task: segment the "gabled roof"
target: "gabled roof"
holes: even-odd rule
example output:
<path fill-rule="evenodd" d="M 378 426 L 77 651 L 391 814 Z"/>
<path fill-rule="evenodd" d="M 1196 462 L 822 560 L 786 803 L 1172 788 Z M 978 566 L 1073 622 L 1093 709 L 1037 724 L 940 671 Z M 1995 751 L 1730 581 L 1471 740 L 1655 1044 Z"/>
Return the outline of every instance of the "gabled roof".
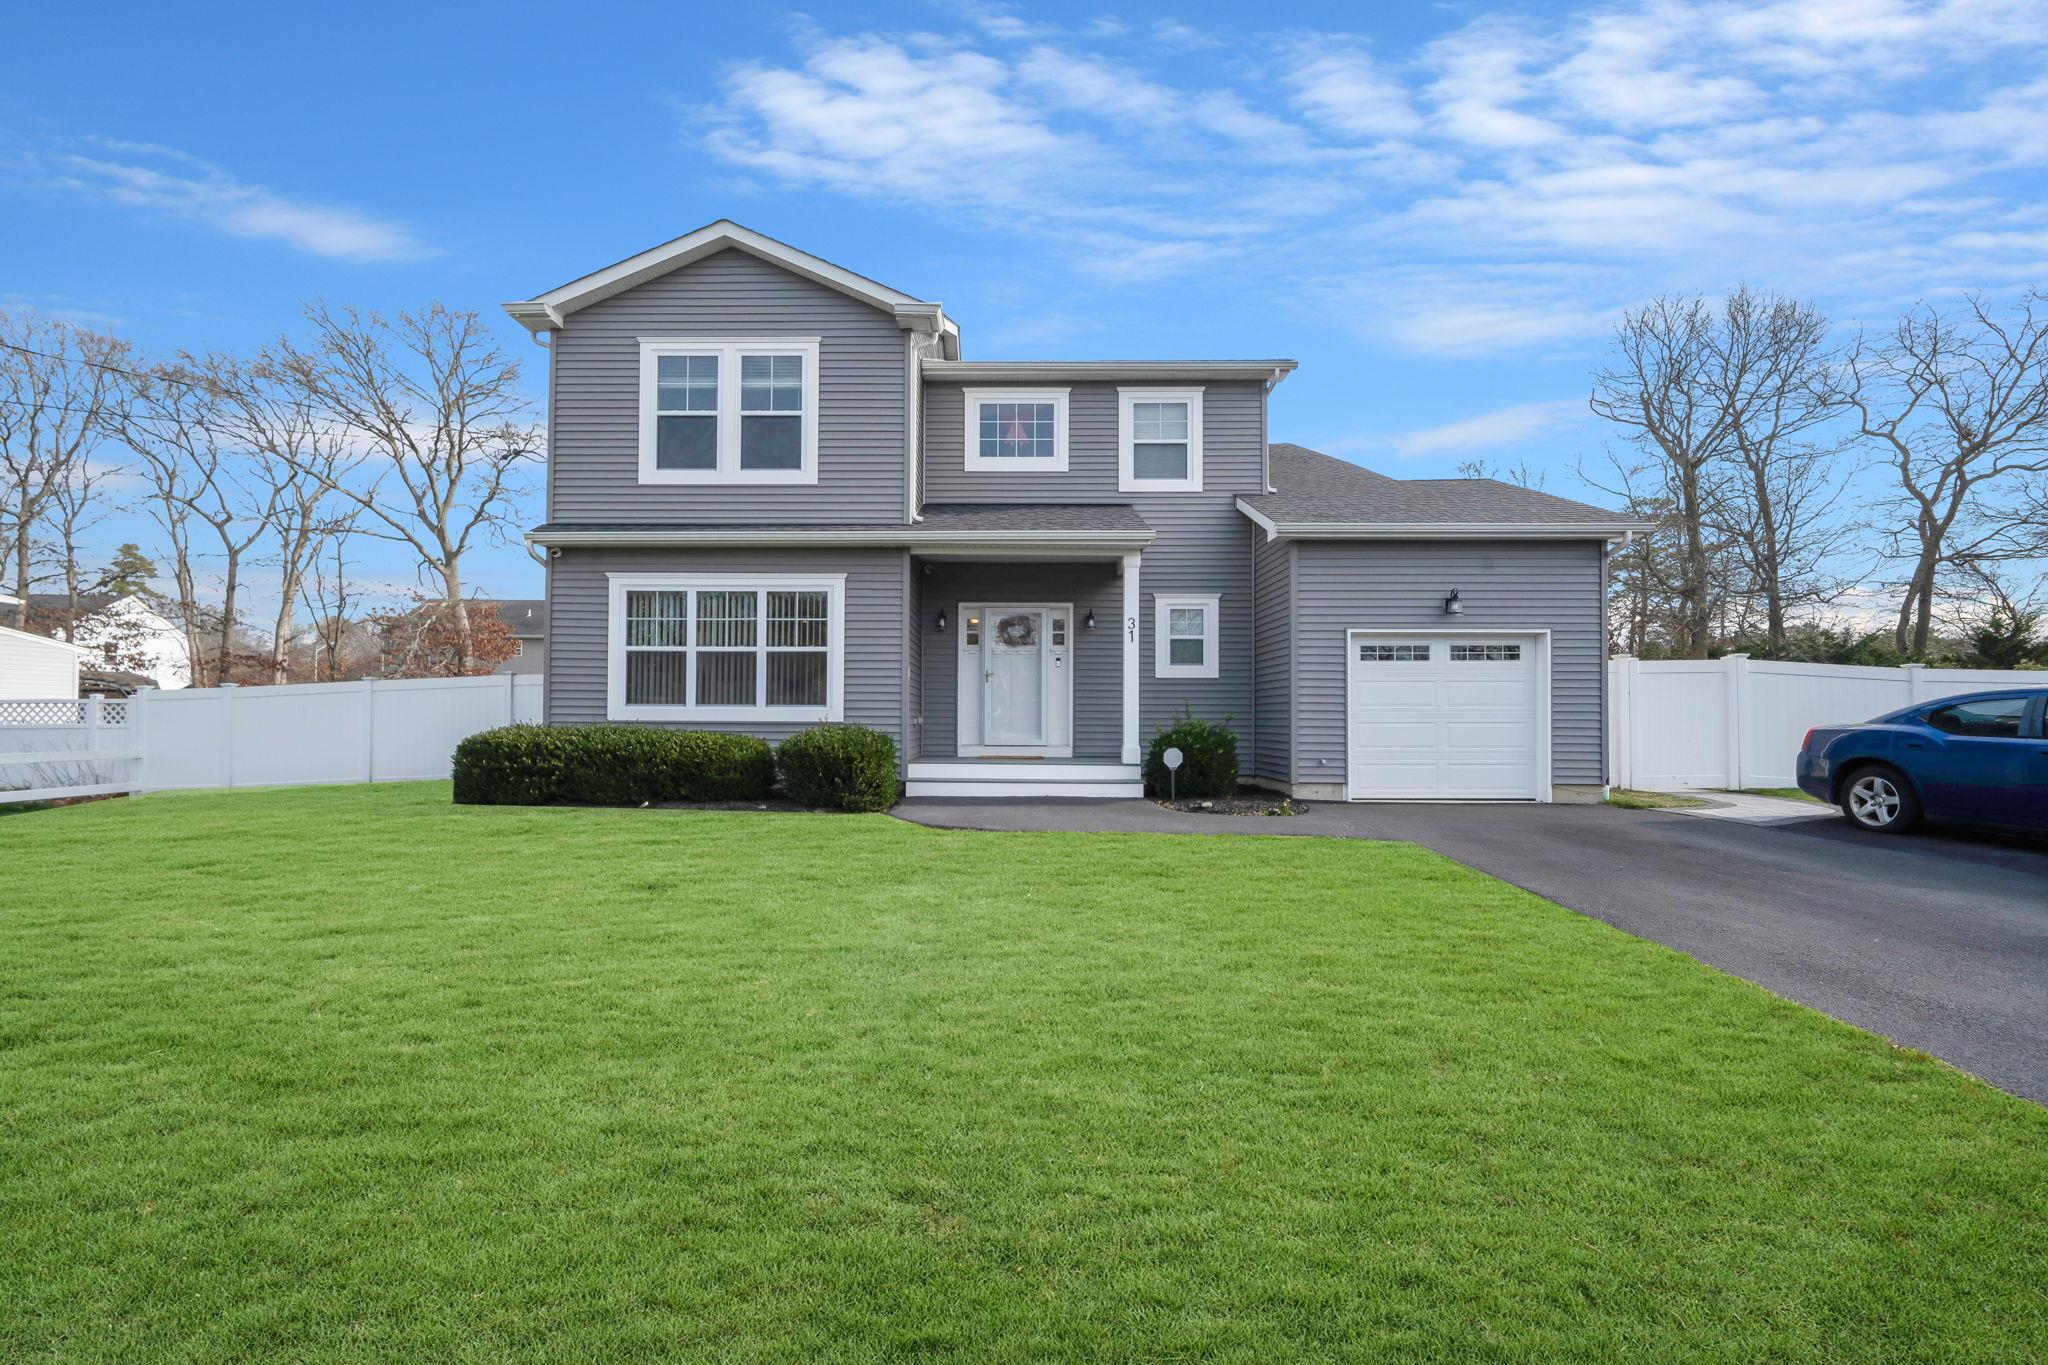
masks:
<path fill-rule="evenodd" d="M 514 637 L 533 638 L 545 637 L 547 630 L 547 606 L 544 599 L 482 599 L 497 608 L 500 618 Z"/>
<path fill-rule="evenodd" d="M 958 328 L 945 315 L 941 304 L 914 297 L 724 218 L 711 224 L 528 299 L 504 303 L 505 311 L 534 333 L 560 328 L 569 314 L 642 283 L 727 249 L 743 251 L 887 312 L 908 330 L 938 334 L 949 357 L 958 355 Z"/>
<path fill-rule="evenodd" d="M 1272 492 L 1237 499 L 1237 507 L 1266 530 L 1268 539 L 1427 539 L 1450 538 L 1525 539 L 1616 539 L 1649 526 L 1617 512 L 1490 479 L 1396 479 L 1295 444 L 1270 445 Z"/>

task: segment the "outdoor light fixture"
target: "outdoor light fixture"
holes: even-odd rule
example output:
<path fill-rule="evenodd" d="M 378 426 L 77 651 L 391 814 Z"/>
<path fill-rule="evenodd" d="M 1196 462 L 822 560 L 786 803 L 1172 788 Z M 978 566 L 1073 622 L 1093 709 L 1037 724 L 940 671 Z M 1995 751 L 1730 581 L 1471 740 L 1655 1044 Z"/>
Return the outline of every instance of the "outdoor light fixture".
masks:
<path fill-rule="evenodd" d="M 1443 611 L 1448 616 L 1459 616 L 1463 614 L 1463 608 L 1460 591 L 1455 588 L 1443 602 Z"/>
<path fill-rule="evenodd" d="M 942 607 L 937 615 L 936 622 L 936 627 L 939 633 L 945 632 L 947 628 L 947 616 L 945 611 Z"/>
<path fill-rule="evenodd" d="M 1092 609 L 1085 614 L 1084 623 L 1085 628 L 1092 631 L 1096 628 L 1096 619 L 1095 614 Z"/>

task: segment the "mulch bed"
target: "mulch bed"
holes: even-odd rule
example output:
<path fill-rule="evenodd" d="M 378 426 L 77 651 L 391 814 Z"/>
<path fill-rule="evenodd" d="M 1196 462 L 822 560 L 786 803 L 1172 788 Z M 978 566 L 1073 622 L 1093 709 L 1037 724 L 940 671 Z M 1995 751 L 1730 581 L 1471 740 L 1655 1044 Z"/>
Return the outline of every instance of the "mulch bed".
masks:
<path fill-rule="evenodd" d="M 1230 816 L 1290 816 L 1304 813 L 1308 808 L 1306 802 L 1258 789 L 1241 787 L 1234 795 L 1226 798 L 1169 800 L 1154 797 L 1153 802 L 1165 808 L 1188 813 Z"/>

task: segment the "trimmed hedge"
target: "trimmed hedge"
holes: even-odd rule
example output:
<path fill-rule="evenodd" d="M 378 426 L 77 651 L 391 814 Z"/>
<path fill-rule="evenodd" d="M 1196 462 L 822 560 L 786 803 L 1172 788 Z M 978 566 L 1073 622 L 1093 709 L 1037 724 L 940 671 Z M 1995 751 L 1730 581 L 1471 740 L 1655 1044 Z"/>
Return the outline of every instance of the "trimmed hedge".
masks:
<path fill-rule="evenodd" d="M 459 743 L 454 755 L 454 799 L 457 803 L 532 805 L 560 804 L 637 805 L 648 802 L 699 802 L 761 800 L 769 795 L 776 771 L 770 746 L 759 738 L 740 734 L 670 730 L 632 725 L 602 724 L 570 727 L 515 725 L 474 734 Z"/>
<path fill-rule="evenodd" d="M 1176 798 L 1210 799 L 1234 795 L 1239 777 L 1237 738 L 1227 724 L 1213 723 L 1196 717 L 1186 709 L 1170 725 L 1160 730 L 1153 740 L 1144 767 L 1145 790 L 1154 797 L 1167 798 L 1170 790 Z M 1180 748 L 1184 763 L 1171 783 L 1163 758 L 1166 748 Z"/>
<path fill-rule="evenodd" d="M 803 731 L 781 742 L 776 755 L 784 792 L 790 799 L 804 805 L 859 812 L 887 811 L 900 797 L 894 740 L 885 733 L 852 724 L 827 724 Z"/>

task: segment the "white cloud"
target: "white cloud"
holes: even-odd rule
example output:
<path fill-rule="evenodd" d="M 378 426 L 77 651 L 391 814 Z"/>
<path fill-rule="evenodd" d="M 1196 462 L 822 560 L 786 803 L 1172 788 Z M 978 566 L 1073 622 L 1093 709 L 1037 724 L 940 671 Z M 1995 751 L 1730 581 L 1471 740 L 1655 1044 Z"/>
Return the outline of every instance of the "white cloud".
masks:
<path fill-rule="evenodd" d="M 36 158 L 41 173 L 58 184 L 90 197 L 197 222 L 238 237 L 276 240 L 311 254 L 360 261 L 406 260 L 432 254 L 423 242 L 404 226 L 351 208 L 291 198 L 263 187 L 242 182 L 223 169 L 176 150 L 146 143 L 102 139 L 92 142 L 93 154 L 61 151 Z"/>
<path fill-rule="evenodd" d="M 2037 0 L 1616 0 L 1557 17 L 1476 17 L 1406 53 L 1389 53 L 1362 34 L 1297 32 L 1247 38 L 1164 20 L 1140 43 L 1102 23 L 1022 29 L 977 10 L 968 35 L 816 37 L 796 61 L 759 60 L 727 71 L 711 151 L 729 164 L 774 179 L 852 194 L 889 194 L 1049 243 L 1076 267 L 1113 280 L 1241 280 L 1321 309 L 1335 301 L 1363 327 L 1423 350 L 1469 353 L 1545 347 L 1602 330 L 1616 308 L 1655 292 L 1750 284 L 1791 289 L 1843 307 L 2023 279 L 2041 270 L 2040 176 L 2048 169 L 2048 6 Z"/>
<path fill-rule="evenodd" d="M 1588 416 L 1585 399 L 1562 399 L 1513 405 L 1439 425 L 1390 435 L 1361 437 L 1331 443 L 1330 449 L 1357 453 L 1384 451 L 1402 460 L 1437 458 L 1505 450 L 1544 434 L 1581 423 Z"/>

